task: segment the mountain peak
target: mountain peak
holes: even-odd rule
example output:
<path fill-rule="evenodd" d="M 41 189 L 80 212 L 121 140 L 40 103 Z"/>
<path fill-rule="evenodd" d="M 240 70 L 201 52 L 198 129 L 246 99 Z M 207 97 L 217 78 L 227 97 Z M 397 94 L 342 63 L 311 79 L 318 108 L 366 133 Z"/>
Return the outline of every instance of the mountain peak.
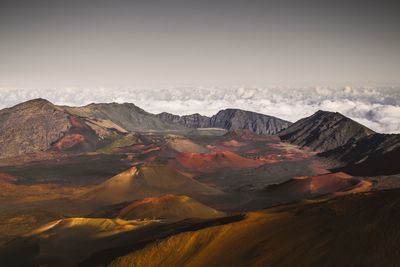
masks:
<path fill-rule="evenodd" d="M 307 146 L 317 151 L 324 152 L 341 146 L 351 141 L 358 140 L 375 133 L 374 131 L 343 115 L 337 112 L 332 112 L 320 110 L 308 117 L 300 120 L 296 122 L 286 129 L 280 132 L 279 135 L 281 139 L 301 146 Z"/>
<path fill-rule="evenodd" d="M 36 106 L 40 106 L 47 105 L 55 107 L 55 105 L 49 101 L 45 99 L 41 98 L 35 98 L 37 99 L 33 99 L 20 103 L 13 107 L 19 107 Z"/>

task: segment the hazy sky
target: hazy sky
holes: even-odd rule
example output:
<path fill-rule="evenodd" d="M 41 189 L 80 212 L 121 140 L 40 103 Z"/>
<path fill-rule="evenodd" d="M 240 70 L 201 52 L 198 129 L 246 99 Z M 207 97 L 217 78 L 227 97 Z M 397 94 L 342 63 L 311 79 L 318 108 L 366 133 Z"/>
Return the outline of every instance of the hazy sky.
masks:
<path fill-rule="evenodd" d="M 236 84 L 255 85 L 259 84 L 292 85 L 400 84 L 400 1 L 338 0 L 256 1 L 252 0 L 236 1 L 201 0 L 193 1 L 148 1 L 89 1 L 57 0 L 39 1 L 0 0 L 0 86 L 48 86 L 88 86 L 171 85 Z"/>

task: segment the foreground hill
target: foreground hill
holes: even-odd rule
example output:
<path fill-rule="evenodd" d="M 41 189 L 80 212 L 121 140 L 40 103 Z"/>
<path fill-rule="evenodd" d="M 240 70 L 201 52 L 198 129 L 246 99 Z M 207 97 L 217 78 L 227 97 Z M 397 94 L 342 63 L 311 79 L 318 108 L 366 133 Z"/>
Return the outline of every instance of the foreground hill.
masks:
<path fill-rule="evenodd" d="M 356 141 L 375 133 L 373 131 L 362 125 L 338 113 L 323 111 L 319 111 L 311 116 L 300 120 L 296 122 L 289 127 L 278 134 L 281 139 L 300 146 L 307 146 L 317 151 L 324 152 L 341 146 L 351 141 Z"/>
<path fill-rule="evenodd" d="M 167 223 L 156 220 L 130 220 L 102 218 L 88 218 L 76 217 L 56 220 L 46 224 L 27 234 L 0 246 L 0 258 L 1 266 L 13 267 L 18 266 L 46 266 L 53 267 L 90 266 L 105 266 L 116 257 L 155 241 L 175 234 L 240 220 L 241 216 L 207 219 L 188 219 L 177 222 Z"/>
<path fill-rule="evenodd" d="M 288 127 L 291 123 L 287 121 L 274 117 L 254 112 L 237 109 L 226 109 L 218 112 L 217 114 L 210 117 L 203 116 L 199 114 L 195 114 L 182 116 L 175 115 L 164 112 L 157 115 L 163 121 L 171 123 L 178 123 L 187 127 L 194 128 L 221 128 L 229 130 L 246 129 L 258 134 L 274 134 Z"/>
<path fill-rule="evenodd" d="M 352 195 L 331 200 L 326 202 L 310 204 L 297 204 L 269 209 L 264 211 L 248 213 L 244 220 L 232 223 L 179 234 L 148 245 L 142 249 L 127 254 L 114 260 L 108 266 L 112 267 L 139 266 L 190 266 L 194 267 L 207 266 L 273 266 L 290 267 L 295 266 L 314 267 L 359 266 L 396 266 L 400 259 L 397 246 L 400 239 L 398 232 L 398 223 L 400 216 L 399 190 Z"/>
<path fill-rule="evenodd" d="M 0 259 L 3 266 L 79 266 L 79 263 L 91 254 L 97 251 L 129 243 L 129 238 L 143 238 L 147 235 L 151 235 L 151 228 L 160 224 L 156 221 L 127 221 L 120 219 L 92 218 L 67 218 L 50 222 L 20 238 L 12 241 L 0 248 Z"/>

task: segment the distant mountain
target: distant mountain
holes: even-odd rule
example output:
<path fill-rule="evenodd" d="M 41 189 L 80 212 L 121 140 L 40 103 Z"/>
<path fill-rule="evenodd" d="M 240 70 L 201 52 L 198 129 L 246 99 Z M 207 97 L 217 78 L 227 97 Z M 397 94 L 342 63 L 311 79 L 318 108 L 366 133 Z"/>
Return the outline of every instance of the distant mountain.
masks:
<path fill-rule="evenodd" d="M 311 116 L 297 121 L 286 129 L 278 133 L 279 137 L 283 140 L 303 147 L 306 146 L 320 152 L 328 151 L 337 148 L 350 142 L 353 142 L 374 134 L 375 132 L 366 127 L 339 113 L 329 112 L 320 110 Z"/>
<path fill-rule="evenodd" d="M 211 125 L 210 118 L 206 116 L 201 115 L 197 113 L 191 115 L 187 115 L 181 116 L 165 112 L 156 115 L 163 121 L 169 123 L 175 123 L 191 128 L 208 128 L 212 127 Z"/>
<path fill-rule="evenodd" d="M 254 112 L 246 111 L 238 109 L 226 109 L 218 112 L 217 114 L 210 117 L 203 116 L 199 114 L 180 116 L 167 113 L 161 113 L 157 115 L 163 121 L 171 123 L 177 123 L 192 128 L 221 128 L 229 130 L 246 129 L 258 134 L 274 134 L 291 125 L 291 123 L 287 121 L 274 117 Z"/>
<path fill-rule="evenodd" d="M 34 99 L 0 111 L 0 142 L 2 145 L 0 151 L 0 158 L 10 157 L 18 155 L 52 149 L 59 150 L 72 150 L 89 151 L 106 143 L 107 139 L 112 140 L 122 133 L 123 129 L 115 129 L 119 127 L 110 122 L 106 123 L 99 120 L 92 120 L 75 116 L 69 113 L 64 109 L 55 105 L 44 99 Z"/>
<path fill-rule="evenodd" d="M 0 140 L 1 146 L 0 153 L 0 157 L 4 157 L 43 150 L 49 149 L 52 143 L 61 138 L 66 131 L 71 127 L 68 114 L 66 112 L 43 99 L 37 99 L 22 103 L 13 107 L 4 109 L 0 111 Z"/>
<path fill-rule="evenodd" d="M 345 145 L 329 151 L 319 154 L 322 156 L 337 160 L 339 163 L 338 170 L 342 170 L 355 175 L 383 175 L 400 174 L 400 166 L 399 162 L 400 156 L 400 134 L 373 134 L 354 142 L 350 142 Z"/>
<path fill-rule="evenodd" d="M 84 152 L 93 151 L 132 131 L 189 131 L 189 129 L 179 124 L 162 122 L 156 115 L 147 112 L 132 104 L 125 103 L 121 104 L 114 103 L 106 104 L 92 104 L 82 107 L 57 106 L 44 99 L 34 99 L 0 111 L 0 142 L 2 146 L 0 152 L 0 158 L 12 157 L 23 154 L 53 149 L 61 151 L 79 151 Z"/>
<path fill-rule="evenodd" d="M 211 124 L 214 127 L 223 128 L 228 130 L 245 129 L 251 130 L 253 132 L 259 134 L 274 134 L 286 128 L 292 123 L 278 118 L 254 112 L 246 111 L 238 109 L 226 109 L 220 111 L 215 115 L 211 117 Z"/>
<path fill-rule="evenodd" d="M 63 107 L 69 112 L 78 116 L 112 121 L 123 128 L 128 131 L 173 131 L 186 130 L 181 124 L 167 123 L 163 121 L 155 115 L 147 112 L 133 104 L 129 103 L 117 104 L 119 103 L 102 103 L 100 104 L 91 104 L 81 107 Z"/>

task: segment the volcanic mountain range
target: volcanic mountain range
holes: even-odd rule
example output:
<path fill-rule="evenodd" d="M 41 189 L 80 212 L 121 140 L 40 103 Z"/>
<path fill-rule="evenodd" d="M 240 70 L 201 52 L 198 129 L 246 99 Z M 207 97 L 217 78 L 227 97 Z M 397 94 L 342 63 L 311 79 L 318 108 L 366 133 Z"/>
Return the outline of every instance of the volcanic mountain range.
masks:
<path fill-rule="evenodd" d="M 52 149 L 68 150 L 92 151 L 109 143 L 128 132 L 179 132 L 184 133 L 190 131 L 190 128 L 203 128 L 216 127 L 230 130 L 235 129 L 248 129 L 253 132 L 273 134 L 288 126 L 289 122 L 276 118 L 256 113 L 238 110 L 222 110 L 205 124 L 185 124 L 178 120 L 172 120 L 167 116 L 151 114 L 132 104 L 127 103 L 121 104 L 114 103 L 104 104 L 92 104 L 82 107 L 57 106 L 44 99 L 34 99 L 0 111 L 0 141 L 3 145 L 0 154 L 0 158 L 10 157 L 22 154 Z M 188 118 L 192 116 L 197 117 L 197 114 L 186 116 Z"/>
<path fill-rule="evenodd" d="M 396 233 L 396 218 L 390 215 L 398 210 L 400 179 L 400 168 L 396 161 L 400 155 L 400 135 L 379 134 L 338 113 L 321 111 L 294 123 L 254 112 L 232 109 L 222 110 L 210 118 L 197 114 L 181 116 L 166 113 L 151 114 L 132 104 L 92 104 L 82 107 L 57 106 L 43 99 L 36 99 L 0 111 L 0 263 L 6 266 L 219 266 L 227 264 L 231 266 L 342 266 L 349 262 L 351 266 L 394 266 L 400 258 L 392 249 L 383 250 L 379 243 L 388 242 L 393 248 L 398 240 Z"/>
<path fill-rule="evenodd" d="M 381 160 L 386 157 L 393 159 L 399 154 L 399 135 L 386 135 L 377 133 L 339 113 L 319 111 L 309 117 L 299 120 L 293 124 L 287 121 L 254 112 L 232 109 L 222 110 L 212 117 L 202 116 L 198 114 L 179 116 L 167 113 L 151 114 L 132 104 L 127 103 L 91 104 L 81 107 L 57 106 L 44 99 L 35 99 L 0 111 L 0 141 L 2 145 L 0 152 L 0 158 L 6 158 L 46 150 L 87 152 L 94 151 L 111 144 L 116 140 L 119 140 L 130 132 L 169 132 L 186 134 L 191 132 L 190 128 L 222 128 L 230 131 L 239 129 L 246 130 L 258 134 L 277 134 L 281 140 L 303 147 L 308 147 L 319 152 L 324 156 L 337 160 L 341 169 L 366 174 L 362 170 L 364 165 L 374 169 L 370 165 L 380 165 L 388 160 Z M 393 166 L 390 162 L 388 167 L 382 167 L 386 170 L 372 172 L 376 174 L 392 174 L 397 172 L 397 168 Z M 379 155 L 379 160 L 369 159 L 375 155 Z M 375 164 L 376 160 L 381 163 Z"/>

